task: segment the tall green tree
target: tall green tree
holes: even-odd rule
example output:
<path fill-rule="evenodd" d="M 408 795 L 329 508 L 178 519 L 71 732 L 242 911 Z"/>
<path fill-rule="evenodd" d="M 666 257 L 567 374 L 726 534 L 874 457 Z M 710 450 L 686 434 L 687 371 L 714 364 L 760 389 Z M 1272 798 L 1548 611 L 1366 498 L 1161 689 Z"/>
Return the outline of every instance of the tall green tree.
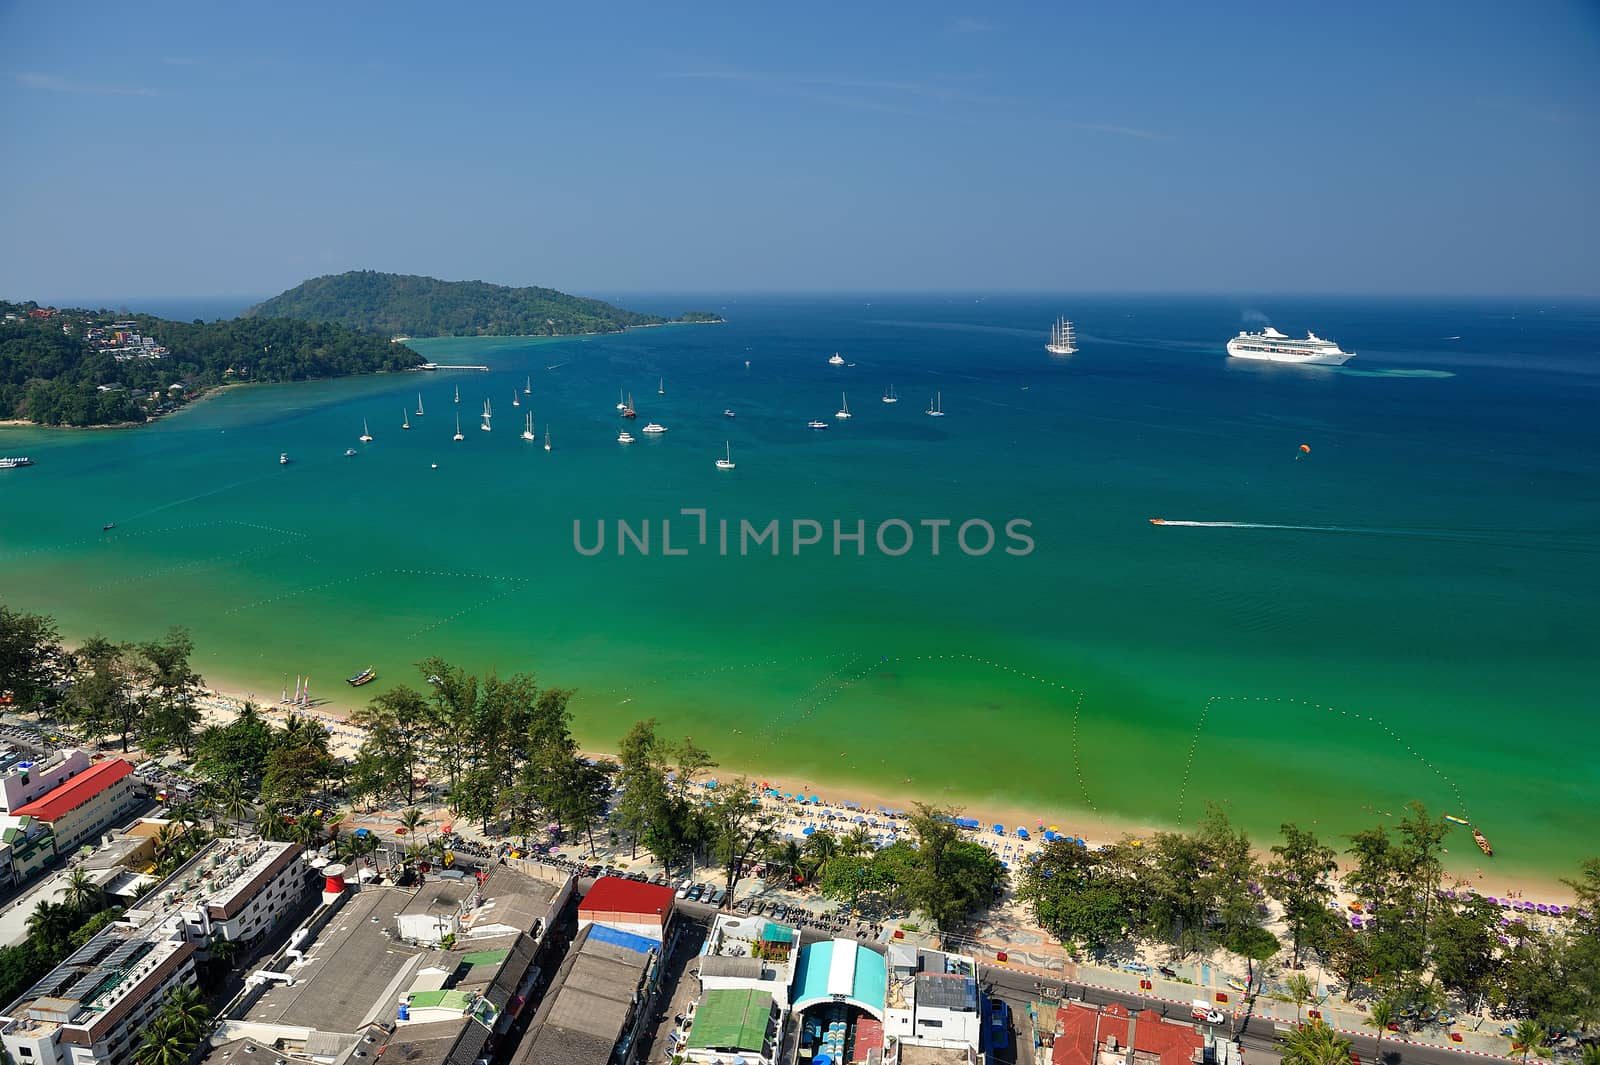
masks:
<path fill-rule="evenodd" d="M 1039 925 L 1063 943 L 1077 943 L 1096 950 L 1123 939 L 1146 922 L 1147 900 L 1141 881 L 1143 871 L 1139 857 L 1142 848 L 1133 848 L 1131 838 L 1105 849 L 1091 849 L 1071 839 L 1059 838 L 1044 843 L 1037 859 L 1023 866 L 1017 888 L 1017 898 L 1029 907 Z"/>
<path fill-rule="evenodd" d="M 135 651 L 97 635 L 84 643 L 73 657 L 75 668 L 74 682 L 65 703 L 67 719 L 91 736 L 109 735 L 119 737 L 123 753 L 128 753 L 132 737 L 138 730 L 144 711 L 143 703 L 135 696 L 132 681 Z"/>
<path fill-rule="evenodd" d="M 773 839 L 772 818 L 758 802 L 758 790 L 742 778 L 731 784 L 716 788 L 706 815 L 711 829 L 714 855 L 724 873 L 725 905 L 731 908 L 738 884 L 756 855 L 762 852 Z"/>
<path fill-rule="evenodd" d="M 926 913 L 942 932 L 954 928 L 976 909 L 991 904 L 1003 889 L 1007 879 L 1004 865 L 986 848 L 961 838 L 949 811 L 919 803 L 911 815 L 910 826 L 915 838 L 915 861 L 900 889 L 905 898 L 917 909 Z"/>
<path fill-rule="evenodd" d="M 1292 944 L 1292 963 L 1296 968 L 1301 964 L 1302 948 L 1309 939 L 1314 939 L 1332 918 L 1329 904 L 1335 895 L 1331 880 L 1337 869 L 1337 856 L 1334 849 L 1322 843 L 1312 832 L 1301 829 L 1291 821 L 1280 825 L 1282 842 L 1271 847 L 1272 858 L 1265 871 L 1266 892 L 1281 906 Z"/>
<path fill-rule="evenodd" d="M 0 603 L 0 695 L 10 694 L 18 711 L 31 712 L 54 699 L 55 685 L 66 671 L 67 656 L 60 642 L 58 629 L 53 619 L 45 615 L 13 611 Z"/>
<path fill-rule="evenodd" d="M 195 730 L 201 718 L 197 702 L 204 681 L 189 665 L 194 647 L 188 632 L 181 627 L 173 627 L 162 639 L 140 643 L 138 647 L 138 687 L 142 690 L 144 710 L 141 722 L 142 742 L 148 752 L 176 748 L 187 757 L 193 746 Z"/>

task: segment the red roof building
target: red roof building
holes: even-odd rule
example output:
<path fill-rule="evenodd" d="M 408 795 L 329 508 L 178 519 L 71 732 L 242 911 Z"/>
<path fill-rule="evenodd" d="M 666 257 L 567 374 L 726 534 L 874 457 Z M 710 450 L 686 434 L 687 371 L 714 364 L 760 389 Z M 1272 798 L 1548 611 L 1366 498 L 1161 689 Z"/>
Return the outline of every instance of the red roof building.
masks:
<path fill-rule="evenodd" d="M 121 758 L 103 761 L 91 766 L 42 796 L 13 812 L 16 816 L 31 816 L 50 824 L 55 837 L 57 851 L 63 853 L 74 844 L 95 835 L 117 818 L 131 811 L 139 802 L 131 763 Z"/>
<path fill-rule="evenodd" d="M 1127 1065 L 1130 1042 L 1134 1052 L 1132 1058 L 1135 1065 L 1193 1065 L 1204 1060 L 1204 1037 L 1192 1024 L 1165 1021 L 1157 1011 L 1143 1010 L 1133 1019 L 1125 1007 L 1114 1003 L 1102 1008 L 1072 1002 L 1059 1008 L 1057 1014 L 1057 1030 L 1050 1060 L 1052 1065 Z"/>
<path fill-rule="evenodd" d="M 579 927 L 593 923 L 645 936 L 659 941 L 663 940 L 675 901 L 675 891 L 670 887 L 637 882 L 618 877 L 604 877 L 596 881 L 578 907 Z"/>

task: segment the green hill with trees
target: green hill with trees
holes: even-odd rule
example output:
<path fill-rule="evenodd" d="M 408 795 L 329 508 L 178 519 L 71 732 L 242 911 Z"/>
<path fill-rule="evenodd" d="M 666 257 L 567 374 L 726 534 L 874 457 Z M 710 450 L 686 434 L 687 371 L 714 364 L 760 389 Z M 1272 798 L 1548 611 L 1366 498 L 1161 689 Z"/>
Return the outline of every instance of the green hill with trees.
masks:
<path fill-rule="evenodd" d="M 367 271 L 353 271 L 311 279 L 244 312 L 246 317 L 273 316 L 332 323 L 392 336 L 548 336 L 617 332 L 630 327 L 665 324 L 663 317 L 624 310 L 608 303 L 540 287 L 515 288 L 478 281 L 445 281 L 428 277 Z M 695 322 L 716 318 L 703 312 L 693 312 Z"/>
<path fill-rule="evenodd" d="M 139 422 L 166 412 L 220 384 L 252 381 L 281 382 L 404 369 L 421 365 L 422 357 L 405 345 L 339 325 L 266 317 L 230 320 L 181 322 L 125 312 L 45 309 L 35 303 L 0 303 L 0 418 L 18 418 L 45 425 L 87 426 Z M 135 347 L 147 337 L 154 347 Z"/>

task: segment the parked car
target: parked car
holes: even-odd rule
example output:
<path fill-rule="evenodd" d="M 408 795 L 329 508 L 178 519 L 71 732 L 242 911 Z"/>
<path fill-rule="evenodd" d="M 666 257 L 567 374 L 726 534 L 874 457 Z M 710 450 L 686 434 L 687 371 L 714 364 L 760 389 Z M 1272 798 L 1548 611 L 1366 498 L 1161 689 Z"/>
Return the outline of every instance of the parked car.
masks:
<path fill-rule="evenodd" d="M 1194 999 L 1191 1004 L 1191 1019 L 1202 1021 L 1209 1024 L 1223 1023 L 1225 1017 L 1224 1013 L 1217 1009 L 1204 999 Z"/>
<path fill-rule="evenodd" d="M 701 899 L 705 889 L 703 885 L 696 883 L 690 889 L 687 896 L 689 901 L 698 901 Z"/>
<path fill-rule="evenodd" d="M 694 886 L 691 881 L 685 880 L 680 885 L 675 896 L 680 900 L 687 899 L 691 890 Z"/>
<path fill-rule="evenodd" d="M 723 904 L 727 894 L 725 888 L 717 887 L 711 894 L 707 901 L 712 905 L 719 907 Z"/>
<path fill-rule="evenodd" d="M 664 886 L 666 883 L 666 878 L 664 874 L 658 873 L 651 879 L 651 883 L 658 886 Z"/>
<path fill-rule="evenodd" d="M 737 902 L 734 908 L 737 913 L 749 915 L 753 908 L 752 899 L 746 898 Z"/>

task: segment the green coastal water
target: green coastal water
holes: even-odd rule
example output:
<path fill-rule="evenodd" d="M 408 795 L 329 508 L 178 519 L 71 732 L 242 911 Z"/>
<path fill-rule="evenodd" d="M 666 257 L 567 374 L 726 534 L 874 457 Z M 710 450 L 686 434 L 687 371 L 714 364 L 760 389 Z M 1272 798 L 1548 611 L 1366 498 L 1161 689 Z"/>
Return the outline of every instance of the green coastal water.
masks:
<path fill-rule="evenodd" d="M 0 454 L 30 454 L 37 466 L 0 473 L 0 594 L 8 605 L 53 612 L 69 634 L 144 637 L 183 623 L 197 636 L 200 670 L 270 697 L 304 673 L 318 694 L 349 701 L 343 677 L 374 664 L 383 684 L 420 681 L 410 663 L 436 652 L 476 670 L 535 671 L 545 683 L 575 687 L 579 736 L 603 748 L 642 715 L 791 787 L 858 781 L 863 790 L 959 803 L 975 816 L 1012 809 L 1088 833 L 1108 823 L 1186 824 L 1213 798 L 1263 837 L 1291 818 L 1333 836 L 1383 819 L 1412 798 L 1477 821 L 1498 848 L 1492 870 L 1545 877 L 1567 873 L 1600 839 L 1593 604 L 1600 589 L 1600 451 L 1592 416 L 1600 390 L 1600 328 L 1594 308 L 1322 303 L 1265 307 L 1285 332 L 1314 328 L 1362 354 L 1344 371 L 1230 364 L 1220 344 L 1243 324 L 1237 303 L 1076 302 L 1082 353 L 1054 361 L 1041 350 L 1056 305 L 1026 300 L 747 300 L 725 304 L 728 325 L 645 330 L 607 338 L 419 341 L 427 357 L 494 368 L 240 389 L 137 432 L 0 431 Z M 919 521 L 976 519 L 1030 521 L 1031 555 L 965 555 L 946 528 L 936 556 Z M 789 553 L 793 519 L 867 526 L 866 557 L 823 544 Z M 783 523 L 782 555 L 738 555 L 738 520 Z M 896 517 L 915 529 L 916 545 L 899 558 L 878 551 L 871 530 Z M 616 520 L 652 525 L 651 553 L 616 554 Z M 640 411 L 633 445 L 618 445 L 617 389 L 630 389 Z M 588 543 L 604 520 L 607 550 L 587 558 L 574 549 L 574 520 Z M 819 433 L 804 424 L 837 411 L 843 389 L 856 416 Z M 1463 872 L 1484 866 L 1461 835 L 1450 846 Z M 518 439 L 530 410 L 553 451 Z M 705 547 L 684 508 L 705 508 L 711 531 Z M 717 551 L 718 519 L 735 523 L 729 555 Z M 663 555 L 659 522 L 670 518 L 678 556 Z M 1237 524 L 1152 527 L 1150 517 Z M 485 398 L 493 404 L 493 432 L 476 428 Z M 729 441 L 737 470 L 713 468 Z M 652 418 L 670 429 L 656 439 L 639 431 Z M 923 414 L 937 390 L 947 417 Z M 856 365 L 828 367 L 834 349 Z"/>

